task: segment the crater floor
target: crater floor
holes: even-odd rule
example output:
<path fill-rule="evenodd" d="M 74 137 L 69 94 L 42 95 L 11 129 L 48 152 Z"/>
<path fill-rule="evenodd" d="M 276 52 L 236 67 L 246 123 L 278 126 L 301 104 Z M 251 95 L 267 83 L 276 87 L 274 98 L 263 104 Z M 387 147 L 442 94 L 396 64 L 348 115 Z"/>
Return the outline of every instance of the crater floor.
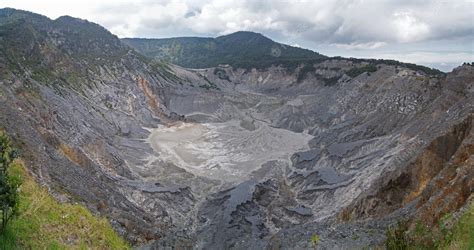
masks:
<path fill-rule="evenodd" d="M 314 137 L 308 134 L 292 132 L 288 130 L 275 128 L 261 121 L 245 122 L 237 120 L 232 120 L 227 122 L 217 123 L 180 123 L 170 127 L 161 125 L 157 128 L 152 130 L 148 139 L 152 147 L 160 156 L 163 161 L 172 163 L 196 175 L 228 182 L 234 182 L 244 180 L 254 171 L 266 162 L 273 160 L 289 161 L 290 156 L 297 151 L 309 149 L 308 142 Z"/>

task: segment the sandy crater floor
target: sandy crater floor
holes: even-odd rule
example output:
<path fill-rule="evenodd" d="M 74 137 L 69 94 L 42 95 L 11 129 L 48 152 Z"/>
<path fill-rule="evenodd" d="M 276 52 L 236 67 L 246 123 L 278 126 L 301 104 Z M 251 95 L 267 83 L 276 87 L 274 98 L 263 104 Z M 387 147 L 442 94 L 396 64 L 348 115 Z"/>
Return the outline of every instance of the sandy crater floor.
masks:
<path fill-rule="evenodd" d="M 230 182 L 246 179 L 252 171 L 256 170 L 264 163 L 271 160 L 279 160 L 288 161 L 290 156 L 296 151 L 309 149 L 308 144 L 309 140 L 313 138 L 311 135 L 292 132 L 287 130 L 270 127 L 266 123 L 255 121 L 251 129 L 236 120 L 222 123 L 181 123 L 171 127 L 161 126 L 152 130 L 148 140 L 154 150 L 160 155 L 160 159 L 173 163 L 177 166 L 183 168 L 192 173 L 198 175 Z"/>

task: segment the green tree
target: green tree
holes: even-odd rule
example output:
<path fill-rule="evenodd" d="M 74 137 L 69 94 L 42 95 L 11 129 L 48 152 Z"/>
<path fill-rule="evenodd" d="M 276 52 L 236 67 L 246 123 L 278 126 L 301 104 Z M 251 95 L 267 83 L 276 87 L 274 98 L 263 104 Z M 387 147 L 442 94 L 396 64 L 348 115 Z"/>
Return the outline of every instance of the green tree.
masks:
<path fill-rule="evenodd" d="M 2 226 L 0 230 L 3 232 L 7 224 L 11 217 L 17 213 L 19 199 L 18 188 L 21 182 L 19 176 L 11 175 L 9 173 L 9 169 L 12 165 L 14 160 L 18 157 L 18 151 L 11 146 L 11 141 L 4 133 L 0 132 L 0 205 Z"/>

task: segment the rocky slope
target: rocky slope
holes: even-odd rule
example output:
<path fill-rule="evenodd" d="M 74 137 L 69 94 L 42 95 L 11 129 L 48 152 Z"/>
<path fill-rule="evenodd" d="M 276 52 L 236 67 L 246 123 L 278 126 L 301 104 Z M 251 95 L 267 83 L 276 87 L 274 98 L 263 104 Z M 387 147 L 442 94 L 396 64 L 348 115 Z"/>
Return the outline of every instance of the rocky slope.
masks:
<path fill-rule="evenodd" d="M 0 124 L 19 142 L 30 169 L 39 181 L 49 186 L 58 199 L 84 202 L 92 211 L 108 216 L 118 231 L 136 245 L 184 247 L 191 246 L 208 249 L 239 248 L 311 248 L 311 235 L 320 235 L 320 248 L 353 247 L 381 244 L 386 226 L 402 218 L 430 218 L 434 223 L 443 213 L 461 208 L 472 195 L 473 183 L 472 123 L 474 107 L 474 66 L 465 65 L 446 75 L 421 67 L 386 61 L 326 58 L 289 69 L 278 63 L 258 70 L 224 66 L 193 70 L 157 62 L 139 54 L 97 24 L 65 16 L 54 20 L 31 13 L 4 8 L 0 13 Z"/>

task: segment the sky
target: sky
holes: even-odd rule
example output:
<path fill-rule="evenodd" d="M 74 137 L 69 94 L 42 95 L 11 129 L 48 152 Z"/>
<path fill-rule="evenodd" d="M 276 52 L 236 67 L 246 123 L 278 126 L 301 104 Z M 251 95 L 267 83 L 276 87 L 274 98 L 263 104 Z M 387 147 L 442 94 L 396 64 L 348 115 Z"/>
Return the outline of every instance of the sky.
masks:
<path fill-rule="evenodd" d="M 464 62 L 474 62 L 474 0 L 452 0 L 448 1 L 428 0 L 301 0 L 290 1 L 268 0 L 96 0 L 40 0 L 0 0 L 0 8 L 8 7 L 26 10 L 45 15 L 52 19 L 65 15 L 86 19 L 101 25 L 120 37 L 134 37 L 157 38 L 185 36 L 199 36 L 214 37 L 242 30 L 259 32 L 278 42 L 310 49 L 325 55 L 364 58 L 392 59 L 419 64 L 448 71 Z"/>

